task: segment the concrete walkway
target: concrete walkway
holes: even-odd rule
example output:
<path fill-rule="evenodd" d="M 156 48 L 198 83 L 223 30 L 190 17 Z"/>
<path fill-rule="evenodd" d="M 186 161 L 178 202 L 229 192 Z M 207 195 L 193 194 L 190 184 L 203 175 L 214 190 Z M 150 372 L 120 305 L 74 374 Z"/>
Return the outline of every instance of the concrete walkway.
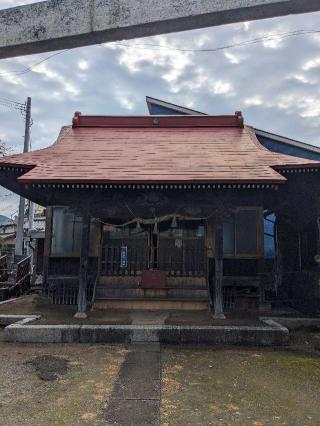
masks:
<path fill-rule="evenodd" d="M 160 382 L 161 378 L 160 357 L 160 344 L 142 345 L 137 344 L 131 346 L 124 362 L 121 367 L 117 381 L 114 386 L 112 394 L 107 407 L 104 412 L 102 425 L 114 426 L 118 425 L 125 426 L 127 425 L 148 426 L 160 425 Z"/>
<path fill-rule="evenodd" d="M 135 325 L 164 325 L 166 320 L 169 315 L 169 312 L 165 311 L 166 312 L 158 311 L 160 312 L 154 311 L 133 311 L 131 314 L 132 324 Z"/>

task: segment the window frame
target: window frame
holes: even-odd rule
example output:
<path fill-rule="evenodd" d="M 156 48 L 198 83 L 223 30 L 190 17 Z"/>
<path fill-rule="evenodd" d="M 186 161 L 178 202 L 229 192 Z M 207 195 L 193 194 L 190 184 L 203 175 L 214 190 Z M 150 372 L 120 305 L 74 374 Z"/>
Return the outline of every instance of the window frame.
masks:
<path fill-rule="evenodd" d="M 54 219 L 55 209 L 66 209 L 69 207 L 60 205 L 52 206 L 52 211 L 50 219 L 50 233 L 49 256 L 52 258 L 80 258 L 80 246 L 78 251 L 67 251 L 59 253 L 54 253 L 53 250 L 54 228 Z M 99 235 L 96 235 L 97 239 L 92 246 L 93 239 L 92 241 L 92 232 L 95 226 L 95 222 L 91 217 L 90 228 L 90 238 L 89 257 L 99 257 L 100 250 L 101 230 L 101 224 L 99 225 L 100 229 L 99 231 Z M 72 245 L 74 248 L 75 244 L 74 236 L 75 234 L 75 222 L 76 224 L 75 218 L 79 218 L 82 220 L 81 216 L 76 215 L 78 214 L 73 213 L 74 218 L 73 221 L 73 229 L 72 233 L 73 237 L 73 241 Z"/>
<path fill-rule="evenodd" d="M 230 254 L 223 254 L 223 259 L 258 259 L 264 257 L 264 238 L 263 215 L 263 207 L 242 206 L 237 208 L 232 211 L 233 216 L 233 220 L 232 222 L 234 226 L 234 253 Z M 235 214 L 241 211 L 256 211 L 257 216 L 256 229 L 257 242 L 256 253 L 237 253 L 237 246 L 236 229 Z M 229 221 L 224 221 L 225 224 Z"/>

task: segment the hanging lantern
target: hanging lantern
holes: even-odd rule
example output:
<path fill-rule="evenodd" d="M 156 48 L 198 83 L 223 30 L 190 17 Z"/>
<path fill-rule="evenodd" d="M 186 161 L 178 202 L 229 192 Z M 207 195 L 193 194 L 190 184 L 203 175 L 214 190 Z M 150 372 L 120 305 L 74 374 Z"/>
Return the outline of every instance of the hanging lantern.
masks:
<path fill-rule="evenodd" d="M 173 216 L 172 222 L 170 227 L 173 229 L 177 228 L 178 227 L 177 223 L 177 219 L 176 216 Z"/>
<path fill-rule="evenodd" d="M 154 229 L 153 230 L 153 234 L 156 235 L 158 234 L 158 223 L 159 222 L 155 221 Z"/>
<path fill-rule="evenodd" d="M 142 232 L 142 228 L 141 225 L 140 220 L 138 220 L 136 226 L 135 232 L 138 233 Z"/>

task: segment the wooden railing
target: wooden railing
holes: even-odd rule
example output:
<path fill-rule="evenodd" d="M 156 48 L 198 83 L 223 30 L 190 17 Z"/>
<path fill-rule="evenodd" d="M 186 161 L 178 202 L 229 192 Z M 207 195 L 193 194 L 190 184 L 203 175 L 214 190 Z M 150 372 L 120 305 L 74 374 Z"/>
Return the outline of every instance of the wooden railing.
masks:
<path fill-rule="evenodd" d="M 131 276 L 140 275 L 142 271 L 148 268 L 148 249 L 147 240 L 139 239 L 135 241 L 125 242 L 124 244 L 113 242 L 115 244 L 107 244 L 102 248 L 101 269 L 101 274 L 114 276 L 129 275 Z M 121 264 L 121 246 L 127 246 L 127 263 L 122 265 Z"/>
<path fill-rule="evenodd" d="M 159 240 L 158 261 L 158 268 L 161 270 L 166 271 L 168 276 L 195 277 L 206 276 L 206 268 L 204 248 L 204 244 L 202 239 L 180 239 L 181 246 L 176 247 L 176 240 L 169 238 L 164 238 Z"/>
<path fill-rule="evenodd" d="M 166 272 L 168 276 L 187 277 L 193 276 L 198 277 L 205 276 L 206 272 L 206 266 L 203 240 L 199 239 L 188 239 L 181 240 L 181 247 L 175 247 L 175 239 L 160 239 L 157 252 L 157 258 L 154 263 L 154 269 L 158 269 Z M 127 247 L 127 261 L 126 265 L 121 265 L 121 243 L 117 244 L 114 240 L 105 245 L 102 249 L 101 270 L 101 275 L 122 276 L 130 276 L 141 275 L 142 271 L 149 269 L 149 255 L 148 240 L 131 240 L 122 244 Z"/>
<path fill-rule="evenodd" d="M 49 285 L 47 289 L 47 295 L 49 299 L 52 304 L 65 305 L 75 305 L 77 304 L 79 284 L 78 277 L 65 277 L 65 279 L 58 278 L 54 279 L 51 277 L 49 280 Z M 89 281 L 87 287 L 87 299 L 89 303 L 92 299 L 94 285 L 91 277 L 89 277 Z"/>
<path fill-rule="evenodd" d="M 1 277 L 6 279 L 5 280 L 1 280 L 0 285 L 1 292 L 0 297 L 3 301 L 11 297 L 18 296 L 24 293 L 30 289 L 30 279 L 31 275 L 30 270 L 31 257 L 27 257 L 16 264 L 16 268 L 11 273 L 11 277 L 8 271 L 6 259 L 1 256 L 0 261 Z"/>
<path fill-rule="evenodd" d="M 8 266 L 7 257 L 8 256 L 4 255 L 0 257 L 0 283 L 6 282 L 8 278 Z"/>
<path fill-rule="evenodd" d="M 31 275 L 30 271 L 31 261 L 31 257 L 29 256 L 17 263 L 16 269 L 15 278 L 13 285 L 9 287 L 9 291 L 10 297 L 19 295 L 30 289 L 30 279 Z"/>

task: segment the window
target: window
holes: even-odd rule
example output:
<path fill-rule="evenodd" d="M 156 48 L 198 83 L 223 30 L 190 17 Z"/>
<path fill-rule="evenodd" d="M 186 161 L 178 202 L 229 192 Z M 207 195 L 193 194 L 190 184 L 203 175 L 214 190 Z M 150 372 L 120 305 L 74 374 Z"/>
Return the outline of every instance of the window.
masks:
<path fill-rule="evenodd" d="M 267 258 L 271 259 L 275 257 L 275 224 L 276 218 L 275 214 L 271 214 L 267 216 L 266 216 L 264 220 L 264 257 Z"/>
<path fill-rule="evenodd" d="M 258 233 L 259 217 L 260 219 L 259 210 L 255 209 L 242 209 L 233 214 L 232 218 L 223 224 L 223 248 L 225 256 L 234 256 L 238 257 L 245 256 L 256 256 L 259 254 Z"/>
<path fill-rule="evenodd" d="M 82 218 L 67 210 L 63 207 L 53 207 L 52 230 L 51 253 L 53 255 L 59 255 L 80 256 L 82 222 Z M 93 221 L 91 221 L 90 234 L 90 255 L 97 256 L 98 248 L 98 244 L 100 236 L 100 224 Z"/>
<path fill-rule="evenodd" d="M 82 221 L 80 217 L 75 216 L 73 213 L 69 212 L 63 207 L 57 207 L 53 209 L 52 236 L 52 254 L 78 254 L 81 243 L 81 225 Z"/>
<path fill-rule="evenodd" d="M 234 221 L 232 222 L 228 222 L 223 224 L 223 246 L 224 254 L 227 255 L 234 255 L 235 253 L 235 226 Z"/>

